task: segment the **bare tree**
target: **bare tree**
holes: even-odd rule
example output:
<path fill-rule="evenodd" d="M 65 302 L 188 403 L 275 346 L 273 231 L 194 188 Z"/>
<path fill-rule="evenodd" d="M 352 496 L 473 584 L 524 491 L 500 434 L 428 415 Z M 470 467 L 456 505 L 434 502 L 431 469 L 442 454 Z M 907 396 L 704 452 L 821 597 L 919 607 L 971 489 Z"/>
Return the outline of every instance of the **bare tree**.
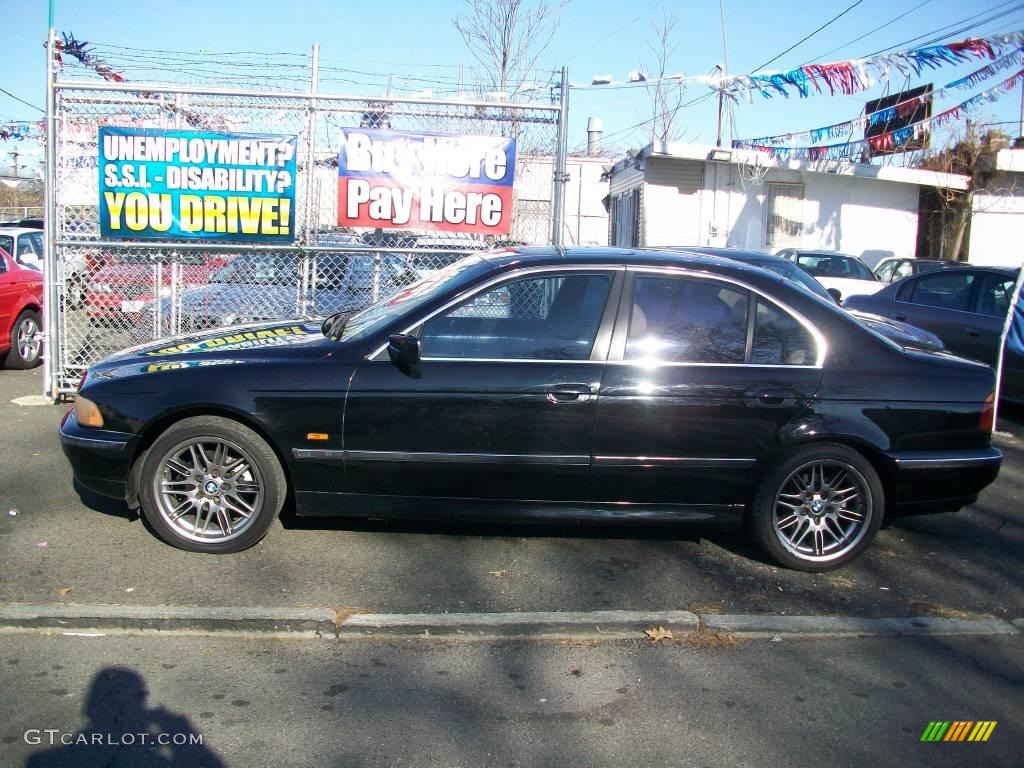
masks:
<path fill-rule="evenodd" d="M 680 17 L 679 11 L 669 13 L 663 5 L 660 19 L 651 20 L 652 34 L 646 42 L 654 58 L 649 65 L 641 64 L 641 74 L 646 80 L 646 88 L 650 101 L 650 140 L 663 142 L 680 139 L 683 133 L 676 124 L 676 116 L 683 103 L 685 89 L 681 77 L 673 79 L 669 70 L 669 62 L 680 45 L 674 41 L 674 33 Z"/>
<path fill-rule="evenodd" d="M 990 130 L 981 135 L 969 121 L 964 131 L 951 134 L 946 146 L 922 156 L 917 167 L 939 172 L 969 176 L 968 190 L 941 188 L 935 190 L 934 199 L 938 204 L 938 210 L 926 211 L 930 218 L 938 218 L 931 238 L 939 241 L 939 255 L 950 260 L 966 260 L 966 236 L 974 208 L 975 193 L 998 187 L 1002 181 L 1002 175 L 996 171 L 993 156 L 996 151 L 1009 145 L 1010 137 L 1003 132 Z"/>
<path fill-rule="evenodd" d="M 521 90 L 541 57 L 548 49 L 560 22 L 561 12 L 569 0 L 525 2 L 521 0 L 465 0 L 466 7 L 452 20 L 470 52 L 483 68 L 486 78 L 479 84 L 486 90 L 494 90 L 507 97 Z"/>

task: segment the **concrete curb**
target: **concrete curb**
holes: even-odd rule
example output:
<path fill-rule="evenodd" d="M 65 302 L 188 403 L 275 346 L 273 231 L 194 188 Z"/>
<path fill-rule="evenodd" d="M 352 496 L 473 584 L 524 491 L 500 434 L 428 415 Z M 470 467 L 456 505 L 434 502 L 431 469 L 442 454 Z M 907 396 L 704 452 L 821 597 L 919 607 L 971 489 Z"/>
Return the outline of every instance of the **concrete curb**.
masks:
<path fill-rule="evenodd" d="M 823 616 L 729 615 L 707 615 L 703 617 L 708 631 L 749 637 L 780 636 L 824 636 L 833 637 L 856 636 L 923 636 L 1016 634 L 1019 630 L 1006 620 L 990 617 L 971 619 L 953 619 L 933 617 L 890 618 L 833 617 Z"/>
<path fill-rule="evenodd" d="M 0 631 L 54 630 L 67 633 L 142 632 L 233 634 L 362 639 L 379 637 L 494 638 L 580 638 L 603 639 L 642 638 L 644 630 L 660 626 L 673 631 L 677 638 L 693 632 L 729 634 L 738 637 L 818 637 L 1004 635 L 1024 630 L 1024 618 L 1009 622 L 997 618 L 949 619 L 930 617 L 872 619 L 852 617 L 752 615 L 698 615 L 688 611 L 623 611 L 413 614 L 353 614 L 321 608 L 217 607 L 0 604 Z"/>

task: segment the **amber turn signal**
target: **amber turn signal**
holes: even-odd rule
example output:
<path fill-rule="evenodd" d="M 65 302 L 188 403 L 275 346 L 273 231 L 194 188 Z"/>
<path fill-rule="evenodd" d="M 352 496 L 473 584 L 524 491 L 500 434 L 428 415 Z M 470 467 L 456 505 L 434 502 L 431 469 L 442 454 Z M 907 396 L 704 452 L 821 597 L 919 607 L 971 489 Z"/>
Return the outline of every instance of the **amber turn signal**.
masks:
<path fill-rule="evenodd" d="M 329 439 L 329 435 L 326 433 L 318 433 L 312 432 L 307 434 L 307 440 L 312 441 L 325 441 Z"/>
<path fill-rule="evenodd" d="M 79 395 L 76 397 L 75 406 L 75 413 L 78 424 L 82 426 L 93 427 L 103 427 L 103 418 L 96 404 L 90 400 Z"/>

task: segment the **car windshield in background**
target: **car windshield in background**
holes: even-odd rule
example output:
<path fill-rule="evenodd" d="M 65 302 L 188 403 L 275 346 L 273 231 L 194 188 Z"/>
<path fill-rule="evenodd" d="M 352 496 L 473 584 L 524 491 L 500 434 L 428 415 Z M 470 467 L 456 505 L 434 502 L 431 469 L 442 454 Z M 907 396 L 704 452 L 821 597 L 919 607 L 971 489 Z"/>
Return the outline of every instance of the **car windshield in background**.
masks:
<path fill-rule="evenodd" d="M 237 257 L 229 264 L 215 273 L 209 280 L 213 283 L 235 283 L 277 285 L 295 285 L 298 280 L 298 262 L 295 258 L 260 254 L 244 254 Z"/>
<path fill-rule="evenodd" d="M 0 236 L 0 248 L 7 252 L 9 254 L 13 256 L 14 252 L 14 242 L 12 237 L 8 236 Z"/>
<path fill-rule="evenodd" d="M 751 260 L 745 262 L 755 266 L 770 271 L 824 299 L 830 303 L 834 303 L 834 299 L 817 280 L 811 277 L 808 273 L 792 262 L 774 258 L 761 261 Z"/>
<path fill-rule="evenodd" d="M 351 317 L 345 326 L 340 336 L 340 340 L 353 340 L 370 334 L 401 316 L 429 302 L 469 276 L 485 262 L 479 256 L 469 256 L 425 277 L 403 289 L 389 299 L 374 304 Z"/>
<path fill-rule="evenodd" d="M 816 254 L 801 254 L 797 256 L 797 262 L 799 266 L 815 277 L 860 279 L 867 280 L 872 280 L 876 279 L 869 269 L 856 258 L 839 254 L 814 253 Z"/>

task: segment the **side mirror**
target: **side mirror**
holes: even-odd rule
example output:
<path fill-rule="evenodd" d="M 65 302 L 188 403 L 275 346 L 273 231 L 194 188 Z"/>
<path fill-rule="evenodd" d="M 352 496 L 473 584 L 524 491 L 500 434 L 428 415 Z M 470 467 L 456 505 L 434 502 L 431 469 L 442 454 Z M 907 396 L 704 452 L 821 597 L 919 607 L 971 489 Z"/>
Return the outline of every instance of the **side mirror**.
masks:
<path fill-rule="evenodd" d="M 841 303 L 842 297 L 841 291 L 836 288 L 826 288 L 827 292 L 832 296 L 837 303 Z"/>
<path fill-rule="evenodd" d="M 419 364 L 421 359 L 421 348 L 419 338 L 411 335 L 395 334 L 389 337 L 388 352 L 391 361 L 401 369 L 408 369 Z"/>

